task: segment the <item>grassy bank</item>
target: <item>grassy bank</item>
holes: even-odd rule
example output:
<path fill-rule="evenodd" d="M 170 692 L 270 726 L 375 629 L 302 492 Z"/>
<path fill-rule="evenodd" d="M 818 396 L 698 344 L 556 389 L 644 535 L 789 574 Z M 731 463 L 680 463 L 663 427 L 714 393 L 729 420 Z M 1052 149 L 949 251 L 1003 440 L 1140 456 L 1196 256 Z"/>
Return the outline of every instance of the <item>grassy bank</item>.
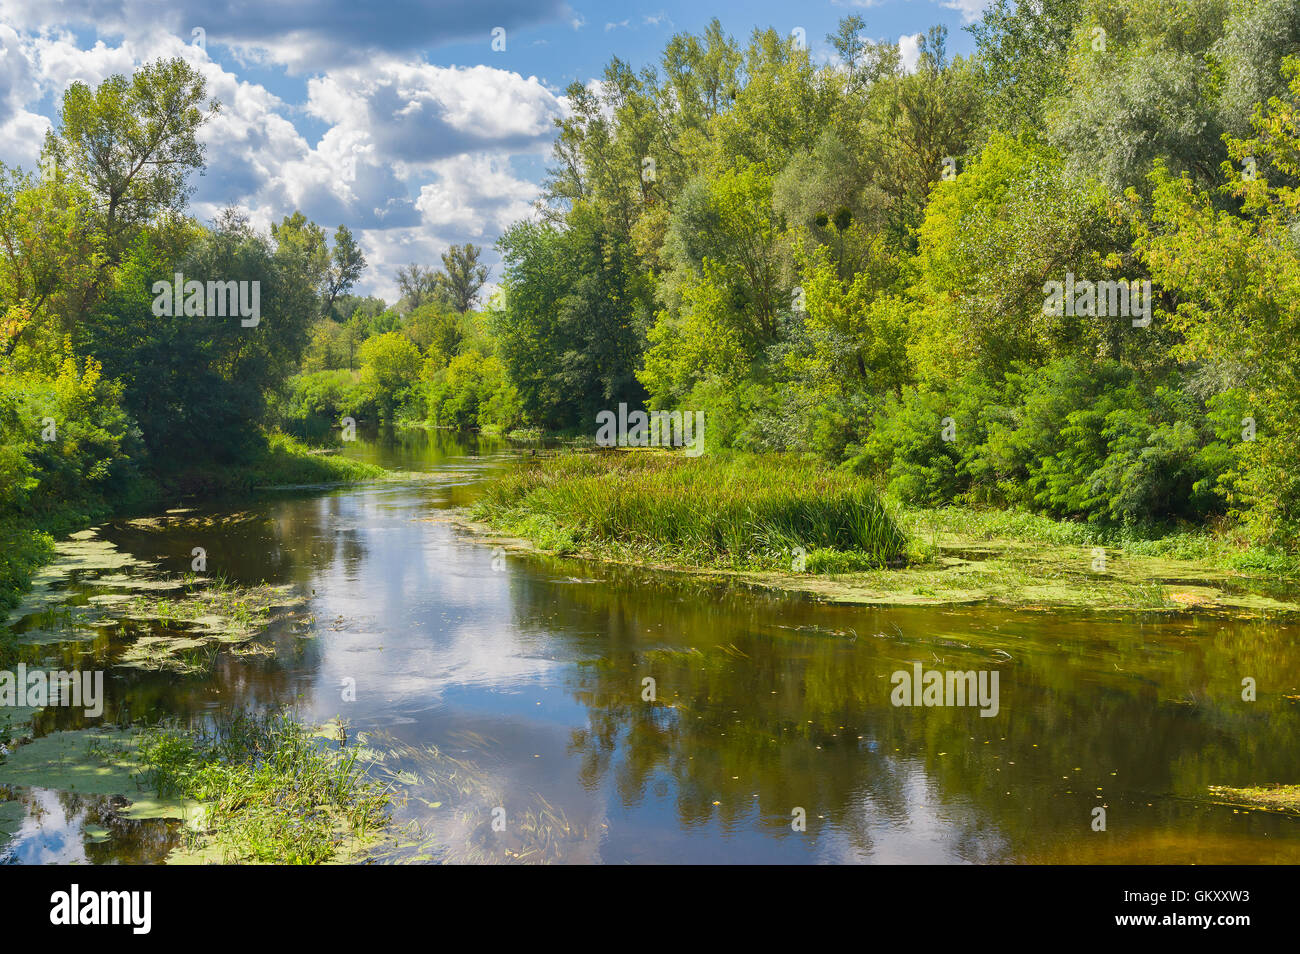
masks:
<path fill-rule="evenodd" d="M 944 605 L 994 603 L 1025 608 L 1069 608 L 1144 611 L 1215 610 L 1254 615 L 1300 613 L 1292 586 L 1299 566 L 1293 556 L 1256 547 L 1230 528 L 1137 529 L 1059 520 L 1019 511 L 912 507 L 892 499 L 878 500 L 870 482 L 794 458 L 740 455 L 692 459 L 657 453 L 611 452 L 530 458 L 491 485 L 472 513 L 475 529 L 501 537 L 501 542 L 551 553 L 725 574 L 753 584 L 804 592 L 823 600 L 870 605 Z"/>
<path fill-rule="evenodd" d="M 1226 521 L 1210 526 L 1175 526 L 1140 528 L 1062 520 L 1020 510 L 978 509 L 953 505 L 940 508 L 915 507 L 886 497 L 889 507 L 924 552 L 945 540 L 990 541 L 1013 541 L 1063 547 L 1108 548 L 1135 556 L 1195 562 L 1238 573 L 1265 576 L 1287 580 L 1300 580 L 1300 556 L 1253 543 L 1242 529 Z"/>
<path fill-rule="evenodd" d="M 569 453 L 525 460 L 491 486 L 475 508 L 475 516 L 500 531 L 524 537 L 540 547 L 560 553 L 587 551 L 619 558 L 702 567 L 754 569 L 789 567 L 802 559 L 811 572 L 871 567 L 901 562 L 906 556 L 909 541 L 866 480 L 801 459 L 735 455 L 689 458 L 679 454 L 644 452 Z"/>

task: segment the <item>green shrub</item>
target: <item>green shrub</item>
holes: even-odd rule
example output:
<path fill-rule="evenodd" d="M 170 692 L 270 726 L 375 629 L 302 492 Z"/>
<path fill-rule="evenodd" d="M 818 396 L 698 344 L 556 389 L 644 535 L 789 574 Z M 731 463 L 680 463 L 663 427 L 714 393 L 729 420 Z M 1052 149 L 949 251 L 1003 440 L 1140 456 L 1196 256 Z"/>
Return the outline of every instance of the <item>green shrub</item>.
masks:
<path fill-rule="evenodd" d="M 1224 512 L 1236 455 L 1231 430 L 1240 405 L 1222 395 L 1208 407 L 1182 390 L 1176 377 L 1157 383 L 1114 361 L 1087 362 L 1068 357 L 1031 369 L 1019 366 L 996 385 L 971 381 L 942 390 L 904 389 L 902 396 L 888 396 L 867 440 L 851 452 L 850 467 L 884 479 L 889 492 L 908 502 L 933 506 L 949 503 L 1015 505 L 1057 516 L 1130 525 L 1203 518 Z"/>

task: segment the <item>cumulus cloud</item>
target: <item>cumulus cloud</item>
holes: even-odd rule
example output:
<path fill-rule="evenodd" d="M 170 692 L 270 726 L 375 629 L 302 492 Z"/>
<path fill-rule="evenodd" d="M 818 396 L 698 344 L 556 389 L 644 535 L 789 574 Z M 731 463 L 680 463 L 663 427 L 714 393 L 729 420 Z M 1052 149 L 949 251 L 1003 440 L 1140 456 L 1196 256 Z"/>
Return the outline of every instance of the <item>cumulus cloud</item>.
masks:
<path fill-rule="evenodd" d="M 914 72 L 919 62 L 920 46 L 923 35 L 919 33 L 912 35 L 903 35 L 898 42 L 902 68 L 909 73 Z"/>
<path fill-rule="evenodd" d="M 194 28 L 204 29 L 208 44 L 221 44 L 253 60 L 283 65 L 295 72 L 317 72 L 339 65 L 367 63 L 376 53 L 414 56 L 440 45 L 481 37 L 486 48 L 493 28 L 502 27 L 507 31 L 573 16 L 566 4 L 557 0 L 385 0 L 381 8 L 354 0 L 263 0 L 254 4 L 243 0 L 169 0 L 165 3 L 134 3 L 121 0 L 0 0 L 0 21 L 27 32 L 76 26 L 94 29 L 102 36 L 119 35 L 133 40 L 168 31 L 188 41 Z"/>
<path fill-rule="evenodd" d="M 391 61 L 373 68 L 336 71 L 310 81 L 307 111 L 338 129 L 362 132 L 387 155 L 406 163 L 424 163 L 481 149 L 526 150 L 550 140 L 554 118 L 564 112 L 564 102 L 535 78 L 485 66 L 447 67 Z"/>
<path fill-rule="evenodd" d="M 537 189 L 534 184 L 515 176 L 508 159 L 487 154 L 461 156 L 438 163 L 435 168 L 437 180 L 423 186 L 415 204 L 427 225 L 440 231 L 451 228 L 462 234 L 471 235 L 489 243 L 513 224 L 532 215 Z"/>
<path fill-rule="evenodd" d="M 375 55 L 364 65 L 335 64 L 304 82 L 301 101 L 288 100 L 211 59 L 206 49 L 189 43 L 188 30 L 85 39 L 60 26 L 45 27 L 38 7 L 21 0 L 0 0 L 0 19 L 12 17 L 0 24 L 0 160 L 32 168 L 62 92 L 74 81 L 96 85 L 114 73 L 129 74 L 142 63 L 164 56 L 182 56 L 201 72 L 222 109 L 199 132 L 206 151 L 206 168 L 194 181 L 193 213 L 208 221 L 229 205 L 241 209 L 260 230 L 298 209 L 328 228 L 345 223 L 356 233 L 371 266 L 359 290 L 396 298 L 395 268 L 412 261 L 433 265 L 450 244 L 472 241 L 489 249 L 502 230 L 531 214 L 538 184 L 516 174 L 510 157 L 533 159 L 547 152 L 554 133 L 553 119 L 566 113 L 567 102 L 534 77 L 487 66 L 435 66 L 421 60 Z M 126 16 L 117 5 L 73 0 L 66 7 L 102 13 L 107 23 Z M 209 46 L 218 31 L 207 27 Z"/>

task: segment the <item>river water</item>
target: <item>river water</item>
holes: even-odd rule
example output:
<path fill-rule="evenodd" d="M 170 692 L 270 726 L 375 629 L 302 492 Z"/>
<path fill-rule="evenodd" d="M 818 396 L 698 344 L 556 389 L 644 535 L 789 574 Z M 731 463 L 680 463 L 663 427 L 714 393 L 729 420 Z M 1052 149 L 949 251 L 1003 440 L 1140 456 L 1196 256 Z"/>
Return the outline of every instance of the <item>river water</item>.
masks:
<path fill-rule="evenodd" d="M 395 786 L 394 835 L 375 857 L 384 861 L 871 863 L 1299 863 L 1300 820 L 1272 813 L 1234 809 L 1205 800 L 1208 786 L 1300 782 L 1300 627 L 1212 615 L 1021 611 L 991 606 L 872 608 L 831 605 L 680 576 L 497 551 L 448 520 L 514 452 L 503 446 L 414 432 L 354 445 L 347 452 L 422 476 L 328 491 L 277 493 L 229 507 L 241 517 L 195 534 L 107 525 L 100 533 L 137 558 L 184 568 L 194 545 L 206 547 L 210 569 L 238 582 L 288 583 L 308 598 L 316 635 L 308 640 L 280 625 L 270 633 L 276 655 L 218 658 L 211 672 L 190 676 L 109 668 L 107 721 L 204 721 L 238 710 L 293 709 L 307 721 L 346 720 L 350 742 L 384 754 L 381 775 Z M 11 789 L 6 811 L 20 815 L 0 855 L 14 861 L 159 861 L 179 837 L 174 823 L 123 823 L 103 801 L 39 789 Z M 891 676 L 920 662 L 926 669 L 998 672 L 999 708 L 991 718 L 975 707 L 893 706 Z M 88 655 L 111 667 L 112 644 L 54 643 L 28 650 L 28 658 L 90 668 Z M 81 715 L 55 709 L 38 722 L 38 732 L 84 725 Z M 1244 677 L 1258 680 L 1258 700 L 1241 700 Z M 1105 808 L 1106 831 L 1093 830 L 1096 807 Z"/>

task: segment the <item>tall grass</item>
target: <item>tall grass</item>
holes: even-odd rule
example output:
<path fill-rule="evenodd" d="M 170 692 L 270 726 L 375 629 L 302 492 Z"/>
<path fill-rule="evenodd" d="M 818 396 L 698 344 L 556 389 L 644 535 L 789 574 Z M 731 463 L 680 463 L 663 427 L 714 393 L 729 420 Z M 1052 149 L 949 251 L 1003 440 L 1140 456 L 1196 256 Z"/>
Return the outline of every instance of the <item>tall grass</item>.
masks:
<path fill-rule="evenodd" d="M 1247 574 L 1292 578 L 1300 577 L 1300 556 L 1252 542 L 1240 526 L 1225 520 L 1209 526 L 1186 527 L 1109 525 L 1068 520 L 1015 509 L 981 509 L 956 505 L 937 507 L 919 507 L 888 497 L 887 502 L 906 531 L 925 544 L 939 534 L 952 534 L 973 539 L 1030 541 L 1059 546 L 1101 546 L 1121 549 L 1135 555 L 1201 562 Z"/>
<path fill-rule="evenodd" d="M 387 822 L 388 795 L 379 784 L 368 778 L 354 747 L 339 751 L 323 744 L 309 730 L 282 713 L 263 717 L 237 716 L 211 732 L 194 734 L 165 729 L 152 730 L 140 742 L 139 753 L 145 779 L 163 796 L 180 795 L 209 805 L 205 834 L 225 862 L 250 862 L 284 864 L 315 864 L 335 859 L 351 845 L 374 836 Z"/>
<path fill-rule="evenodd" d="M 872 485 L 857 476 L 806 460 L 742 455 L 694 458 L 658 452 L 571 453 L 526 460 L 491 485 L 476 506 L 476 516 L 498 527 L 518 533 L 549 549 L 611 548 L 636 554 L 704 565 L 790 566 L 797 547 L 807 554 L 808 570 L 831 562 L 838 569 L 899 563 L 907 551 L 908 539 L 880 502 Z M 835 558 L 832 554 L 854 554 L 857 561 Z"/>

